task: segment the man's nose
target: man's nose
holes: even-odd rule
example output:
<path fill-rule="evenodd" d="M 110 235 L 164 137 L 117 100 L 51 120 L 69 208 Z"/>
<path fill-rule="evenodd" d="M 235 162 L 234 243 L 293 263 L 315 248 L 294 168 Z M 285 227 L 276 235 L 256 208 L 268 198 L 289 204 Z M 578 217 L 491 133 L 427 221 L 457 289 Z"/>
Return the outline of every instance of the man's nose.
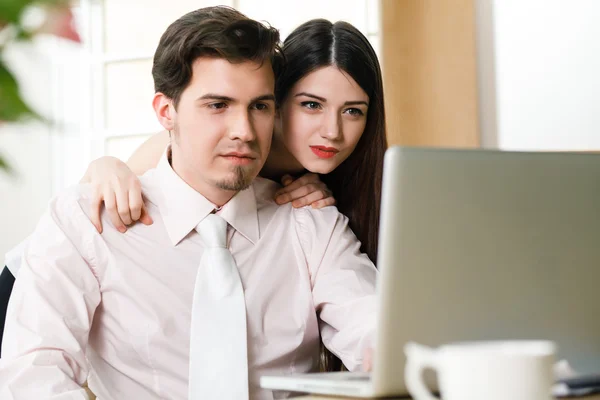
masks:
<path fill-rule="evenodd" d="M 235 119 L 232 124 L 230 130 L 230 138 L 233 140 L 240 140 L 246 142 L 253 141 L 256 137 L 253 126 L 250 113 L 247 111 L 240 113 Z"/>

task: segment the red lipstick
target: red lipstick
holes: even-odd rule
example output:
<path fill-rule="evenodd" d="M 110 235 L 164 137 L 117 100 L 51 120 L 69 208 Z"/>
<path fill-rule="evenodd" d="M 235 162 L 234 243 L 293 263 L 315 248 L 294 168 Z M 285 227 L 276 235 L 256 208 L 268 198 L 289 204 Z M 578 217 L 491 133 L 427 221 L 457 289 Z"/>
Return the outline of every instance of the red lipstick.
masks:
<path fill-rule="evenodd" d="M 314 154 L 323 159 L 328 159 L 333 157 L 340 151 L 337 149 L 332 147 L 320 146 L 310 146 L 310 147 Z"/>

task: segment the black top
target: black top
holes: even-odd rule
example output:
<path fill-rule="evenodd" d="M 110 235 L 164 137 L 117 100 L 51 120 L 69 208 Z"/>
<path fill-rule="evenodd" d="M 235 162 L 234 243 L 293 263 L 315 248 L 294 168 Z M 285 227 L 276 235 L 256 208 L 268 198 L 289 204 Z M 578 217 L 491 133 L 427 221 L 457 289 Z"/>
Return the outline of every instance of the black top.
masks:
<path fill-rule="evenodd" d="M 14 276 L 12 274 L 9 269 L 5 266 L 0 275 L 0 358 L 1 356 L 1 346 L 5 323 L 7 309 L 9 300 L 15 280 Z"/>

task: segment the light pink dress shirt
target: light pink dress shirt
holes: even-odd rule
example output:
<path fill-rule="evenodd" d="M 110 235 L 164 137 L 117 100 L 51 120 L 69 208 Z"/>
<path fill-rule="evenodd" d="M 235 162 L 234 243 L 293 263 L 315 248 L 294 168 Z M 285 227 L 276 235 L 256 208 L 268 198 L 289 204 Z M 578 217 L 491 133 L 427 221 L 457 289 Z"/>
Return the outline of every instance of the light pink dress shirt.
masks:
<path fill-rule="evenodd" d="M 187 395 L 191 310 L 195 277 L 203 251 L 203 245 L 193 228 L 216 207 L 179 178 L 164 155 L 158 166 L 141 177 L 143 190 L 154 225 L 137 224 L 121 235 L 103 215 L 104 232 L 99 235 L 90 221 L 90 187 L 80 185 L 53 199 L 26 247 L 9 307 L 0 363 L 0 399 L 87 399 L 81 385 L 87 380 L 90 388 L 100 399 L 185 399 Z M 244 286 L 247 311 L 250 395 L 254 399 L 271 399 L 286 395 L 259 389 L 258 382 L 261 374 L 315 371 L 319 353 L 319 331 L 326 346 L 352 371 L 361 367 L 363 349 L 370 344 L 374 327 L 374 295 L 377 272 L 370 260 L 359 251 L 360 244 L 347 225 L 347 219 L 333 207 L 317 210 L 276 205 L 272 199 L 278 185 L 271 181 L 257 178 L 250 188 L 237 194 L 218 214 L 229 223 L 228 240 Z M 218 347 L 228 343 L 213 343 Z"/>

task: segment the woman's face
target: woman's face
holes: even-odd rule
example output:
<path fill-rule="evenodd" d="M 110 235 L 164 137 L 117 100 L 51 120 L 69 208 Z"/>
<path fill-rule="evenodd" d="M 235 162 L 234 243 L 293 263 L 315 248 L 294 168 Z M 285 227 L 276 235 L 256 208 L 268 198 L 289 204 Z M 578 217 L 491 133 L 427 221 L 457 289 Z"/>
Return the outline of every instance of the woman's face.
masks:
<path fill-rule="evenodd" d="M 303 167 L 312 172 L 324 174 L 330 173 L 337 167 L 352 153 L 365 129 L 369 98 L 359 85 L 345 72 L 334 66 L 329 66 L 317 70 L 305 76 L 294 85 L 281 106 L 280 127 L 281 137 L 287 149 Z"/>

